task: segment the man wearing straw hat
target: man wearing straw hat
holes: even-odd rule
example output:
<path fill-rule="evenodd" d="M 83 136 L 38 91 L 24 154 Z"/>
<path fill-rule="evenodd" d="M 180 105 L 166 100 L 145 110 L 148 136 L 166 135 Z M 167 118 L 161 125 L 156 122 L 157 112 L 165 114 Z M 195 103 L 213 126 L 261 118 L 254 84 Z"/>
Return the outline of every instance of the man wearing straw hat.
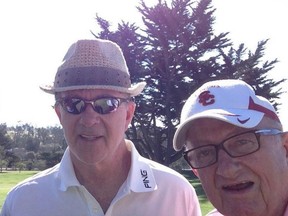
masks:
<path fill-rule="evenodd" d="M 40 87 L 46 92 L 54 94 L 56 99 L 55 110 L 63 129 L 68 146 L 60 163 L 55 166 L 32 177 L 19 184 L 9 192 L 2 210 L 2 216 L 37 216 L 41 215 L 58 216 L 100 215 L 119 216 L 140 216 L 167 215 L 175 216 L 200 215 L 199 203 L 194 189 L 185 178 L 176 172 L 162 165 L 140 156 L 132 142 L 124 138 L 127 129 L 133 117 L 135 105 L 131 97 L 139 95 L 145 86 L 145 83 L 139 83 L 135 86 L 131 86 L 130 76 L 121 49 L 114 42 L 97 39 L 95 40 L 79 40 L 70 47 L 62 64 L 58 69 L 53 85 Z"/>

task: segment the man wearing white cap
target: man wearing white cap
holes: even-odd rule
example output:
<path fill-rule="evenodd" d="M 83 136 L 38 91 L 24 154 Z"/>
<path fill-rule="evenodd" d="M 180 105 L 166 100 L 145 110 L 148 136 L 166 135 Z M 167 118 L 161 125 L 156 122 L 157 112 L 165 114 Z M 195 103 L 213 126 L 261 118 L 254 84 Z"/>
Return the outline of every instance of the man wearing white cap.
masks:
<path fill-rule="evenodd" d="M 188 98 L 182 110 L 180 124 L 175 134 L 173 143 L 175 150 L 179 151 L 184 148 L 184 157 L 200 180 L 208 198 L 216 209 L 207 215 L 244 216 L 279 216 L 288 215 L 288 133 L 282 131 L 282 125 L 271 103 L 264 98 L 256 95 L 251 86 L 240 80 L 218 80 L 205 83 Z"/>
<path fill-rule="evenodd" d="M 146 83 L 139 83 L 135 86 L 131 86 L 130 76 L 121 50 L 118 45 L 109 41 L 96 39 L 97 40 L 80 40 L 71 46 L 64 58 L 63 64 L 58 68 L 53 85 L 41 87 L 43 91 L 56 95 L 55 111 L 63 128 L 68 147 L 60 163 L 55 166 L 32 177 L 19 184 L 9 192 L 2 210 L 1 216 L 89 216 L 144 216 L 163 215 L 180 216 L 185 215 L 196 216 L 201 214 L 197 196 L 194 189 L 188 181 L 181 175 L 169 168 L 140 156 L 132 142 L 125 139 L 125 133 L 134 115 L 135 104 L 131 98 L 141 93 Z"/>

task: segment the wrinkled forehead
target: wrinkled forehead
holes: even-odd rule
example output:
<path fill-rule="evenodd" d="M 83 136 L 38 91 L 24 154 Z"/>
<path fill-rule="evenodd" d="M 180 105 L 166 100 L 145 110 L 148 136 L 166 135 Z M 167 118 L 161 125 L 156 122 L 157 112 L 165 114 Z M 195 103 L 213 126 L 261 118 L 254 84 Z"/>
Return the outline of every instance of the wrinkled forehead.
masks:
<path fill-rule="evenodd" d="M 185 138 L 184 145 L 186 150 L 204 145 L 211 144 L 216 144 L 221 142 L 228 137 L 235 134 L 240 133 L 245 131 L 245 129 L 233 125 L 219 120 L 214 119 L 202 118 L 203 119 L 198 119 L 191 123 L 190 127 L 189 128 L 186 133 Z"/>

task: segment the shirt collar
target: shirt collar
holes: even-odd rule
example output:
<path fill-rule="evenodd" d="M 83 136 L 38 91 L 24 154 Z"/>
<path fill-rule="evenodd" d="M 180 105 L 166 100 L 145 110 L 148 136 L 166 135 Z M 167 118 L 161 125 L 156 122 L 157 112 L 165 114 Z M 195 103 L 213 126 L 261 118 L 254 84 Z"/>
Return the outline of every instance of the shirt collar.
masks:
<path fill-rule="evenodd" d="M 127 179 L 127 185 L 132 191 L 137 192 L 146 192 L 153 191 L 157 189 L 157 185 L 154 176 L 153 172 L 149 164 L 149 160 L 141 156 L 137 151 L 134 145 L 131 141 L 127 140 L 126 141 L 127 149 L 131 151 L 131 166 Z"/>
<path fill-rule="evenodd" d="M 154 176 L 153 172 L 150 166 L 149 160 L 141 156 L 136 149 L 134 145 L 130 140 L 126 140 L 126 144 L 129 151 L 131 151 L 131 165 L 129 173 L 126 181 L 127 187 L 131 190 L 135 192 L 146 192 L 153 191 L 157 189 L 157 185 Z M 69 147 L 67 147 L 66 151 L 65 151 L 61 161 L 58 176 L 60 180 L 60 190 L 64 191 L 68 189 L 68 187 L 77 186 L 81 186 L 79 182 L 76 177 L 74 169 L 71 160 Z"/>
<path fill-rule="evenodd" d="M 76 186 L 81 186 L 79 182 L 76 177 L 74 169 L 71 160 L 69 147 L 67 147 L 62 158 L 60 165 L 58 176 L 60 180 L 60 190 L 65 191 L 69 188 L 67 187 Z"/>

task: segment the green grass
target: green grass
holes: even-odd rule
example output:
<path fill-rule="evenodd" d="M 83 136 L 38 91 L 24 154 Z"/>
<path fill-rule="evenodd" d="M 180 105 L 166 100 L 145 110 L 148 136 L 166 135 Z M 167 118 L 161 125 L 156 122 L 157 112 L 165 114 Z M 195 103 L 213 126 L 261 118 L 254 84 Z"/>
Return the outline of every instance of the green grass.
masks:
<path fill-rule="evenodd" d="M 182 170 L 181 172 L 184 177 L 192 184 L 195 189 L 199 200 L 202 213 L 202 215 L 206 215 L 209 212 L 214 209 L 213 205 L 209 202 L 205 193 L 203 189 L 199 179 L 195 176 L 191 170 Z"/>
<path fill-rule="evenodd" d="M 16 171 L 5 171 L 1 173 L 0 174 L 0 209 L 1 209 L 8 191 L 14 186 L 21 181 L 37 173 L 36 171 L 20 171 L 22 172 Z M 208 201 L 200 182 L 199 179 L 186 176 L 195 189 L 199 199 L 202 212 L 203 215 L 205 215 L 210 211 L 213 209 L 213 208 L 212 204 Z"/>
<path fill-rule="evenodd" d="M 20 171 L 22 172 L 16 171 L 2 171 L 4 172 L 0 172 L 0 209 L 1 209 L 4 202 L 6 196 L 9 190 L 18 183 L 23 180 L 37 173 L 36 171 Z"/>
<path fill-rule="evenodd" d="M 202 213 L 202 215 L 206 215 L 209 212 L 214 209 L 213 205 L 208 201 L 205 193 L 199 180 L 200 179 L 194 178 L 193 179 L 189 179 L 190 183 L 193 185 L 195 189 L 199 200 Z"/>

